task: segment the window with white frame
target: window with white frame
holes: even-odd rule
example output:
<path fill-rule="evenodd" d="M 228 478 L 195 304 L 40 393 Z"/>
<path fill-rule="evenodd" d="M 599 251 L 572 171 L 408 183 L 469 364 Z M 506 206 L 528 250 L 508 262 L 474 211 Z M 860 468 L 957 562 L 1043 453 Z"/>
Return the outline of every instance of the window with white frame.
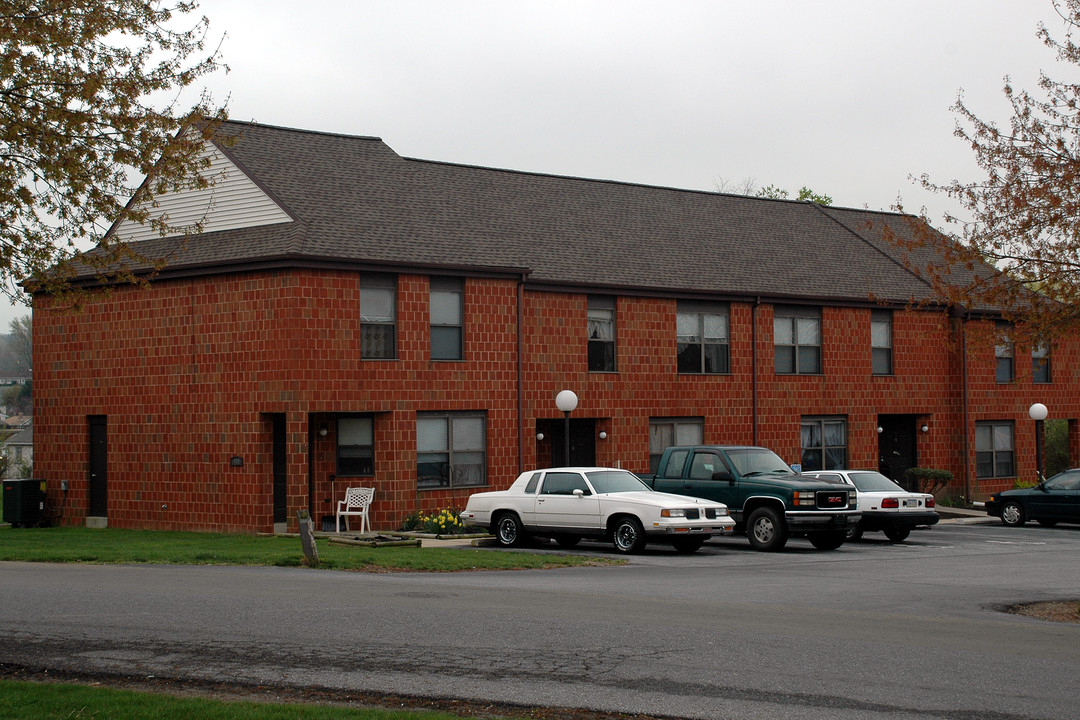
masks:
<path fill-rule="evenodd" d="M 822 325 L 820 308 L 781 306 L 776 306 L 774 310 L 774 366 L 776 374 L 820 374 L 822 370 L 821 360 L 822 348 Z"/>
<path fill-rule="evenodd" d="M 976 477 L 981 478 L 1015 477 L 1014 436 L 1014 423 L 1010 421 L 981 421 L 976 423 L 975 449 L 976 453 Z"/>
<path fill-rule="evenodd" d="M 1051 383 L 1050 345 L 1045 342 L 1041 342 L 1034 345 L 1032 351 L 1032 375 L 1034 383 L 1044 384 Z"/>
<path fill-rule="evenodd" d="M 486 485 L 486 414 L 471 412 L 450 412 L 446 413 L 420 413 L 417 417 L 417 488 L 422 489 L 472 487 Z"/>
<path fill-rule="evenodd" d="M 430 328 L 431 360 L 464 360 L 463 349 L 464 282 L 457 278 L 432 278 L 430 282 Z"/>
<path fill-rule="evenodd" d="M 804 417 L 801 422 L 801 462 L 803 471 L 847 469 L 847 446 L 846 417 Z"/>
<path fill-rule="evenodd" d="M 704 422 L 703 418 L 683 417 L 681 418 L 650 418 L 649 433 L 650 472 L 656 474 L 661 456 L 666 448 L 678 445 L 699 445 L 703 443 L 703 434 Z"/>
<path fill-rule="evenodd" d="M 396 295 L 397 277 L 390 275 L 366 274 L 360 276 L 361 357 L 367 359 L 396 359 Z"/>
<path fill-rule="evenodd" d="M 873 310 L 871 314 L 871 338 L 872 360 L 872 371 L 874 375 L 893 375 L 892 323 L 893 319 L 893 312 L 886 310 Z"/>
<path fill-rule="evenodd" d="M 677 358 L 678 372 L 688 374 L 725 374 L 730 372 L 729 310 L 724 304 L 679 302 L 677 310 Z"/>
<path fill-rule="evenodd" d="M 336 474 L 340 476 L 374 476 L 374 457 L 373 418 L 369 416 L 350 417 L 338 417 L 337 424 L 337 451 Z"/>
<path fill-rule="evenodd" d="M 588 365 L 589 372 L 616 372 L 616 297 L 589 295 L 587 302 Z"/>

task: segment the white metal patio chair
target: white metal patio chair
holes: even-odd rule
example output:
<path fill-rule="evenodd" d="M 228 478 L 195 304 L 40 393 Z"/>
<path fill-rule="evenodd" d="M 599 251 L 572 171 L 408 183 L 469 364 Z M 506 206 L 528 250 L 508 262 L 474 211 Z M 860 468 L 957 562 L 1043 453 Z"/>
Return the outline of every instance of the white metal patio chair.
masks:
<path fill-rule="evenodd" d="M 340 532 L 341 518 L 345 517 L 346 530 L 349 531 L 349 516 L 359 516 L 361 520 L 361 533 L 365 532 L 365 528 L 370 525 L 369 514 L 369 508 L 372 503 L 375 489 L 371 487 L 348 487 L 345 492 L 345 499 L 337 502 L 336 521 L 336 532 Z"/>

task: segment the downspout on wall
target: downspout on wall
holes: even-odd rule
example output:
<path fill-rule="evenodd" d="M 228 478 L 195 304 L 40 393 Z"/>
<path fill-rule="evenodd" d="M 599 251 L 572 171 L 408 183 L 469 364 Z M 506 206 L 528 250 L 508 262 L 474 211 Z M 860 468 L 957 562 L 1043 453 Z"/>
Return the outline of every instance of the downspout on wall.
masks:
<path fill-rule="evenodd" d="M 517 397 L 517 427 L 518 449 L 518 474 L 524 472 L 524 429 L 523 425 L 524 417 L 523 382 L 523 300 L 524 284 L 528 274 L 522 273 L 519 279 L 517 289 L 517 303 L 516 312 L 517 324 L 516 375 Z"/>
<path fill-rule="evenodd" d="M 962 398 L 962 415 L 963 421 L 962 436 L 964 484 L 964 497 L 971 500 L 970 474 L 970 454 L 969 439 L 970 435 L 969 416 L 968 357 L 966 338 L 966 331 L 968 315 L 960 316 L 961 354 Z"/>
<path fill-rule="evenodd" d="M 759 444 L 758 439 L 759 410 L 758 405 L 758 348 L 757 313 L 758 309 L 761 304 L 760 296 L 756 298 L 752 308 L 752 443 L 755 447 Z"/>

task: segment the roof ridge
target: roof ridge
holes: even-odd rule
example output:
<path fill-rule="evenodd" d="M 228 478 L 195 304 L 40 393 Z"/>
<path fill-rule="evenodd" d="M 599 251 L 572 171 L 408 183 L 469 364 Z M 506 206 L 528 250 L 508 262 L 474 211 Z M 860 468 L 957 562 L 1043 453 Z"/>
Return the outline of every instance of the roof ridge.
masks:
<path fill-rule="evenodd" d="M 902 262 L 891 254 L 885 251 L 858 231 L 836 217 L 830 212 L 831 206 L 823 206 L 811 202 L 824 215 L 851 234 L 874 251 L 884 257 L 931 290 L 933 290 L 931 283 L 923 277 L 911 270 L 906 263 Z M 890 213 L 902 219 L 914 219 L 918 216 L 898 213 Z"/>
<path fill-rule="evenodd" d="M 381 137 L 377 136 L 352 134 L 308 129 L 262 123 L 253 120 L 247 121 L 242 121 L 231 119 L 222 122 L 223 125 L 230 125 L 292 132 L 304 134 L 325 136 L 374 141 L 385 142 Z"/>

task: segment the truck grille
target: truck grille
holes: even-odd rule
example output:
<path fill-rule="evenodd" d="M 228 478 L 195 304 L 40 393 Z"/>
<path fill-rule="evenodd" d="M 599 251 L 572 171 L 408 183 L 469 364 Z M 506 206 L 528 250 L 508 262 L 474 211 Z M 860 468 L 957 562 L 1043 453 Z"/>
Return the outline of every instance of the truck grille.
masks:
<path fill-rule="evenodd" d="M 834 509 L 847 507 L 848 501 L 848 492 L 841 490 L 836 491 L 820 491 L 816 493 L 817 507 L 824 509 Z"/>

